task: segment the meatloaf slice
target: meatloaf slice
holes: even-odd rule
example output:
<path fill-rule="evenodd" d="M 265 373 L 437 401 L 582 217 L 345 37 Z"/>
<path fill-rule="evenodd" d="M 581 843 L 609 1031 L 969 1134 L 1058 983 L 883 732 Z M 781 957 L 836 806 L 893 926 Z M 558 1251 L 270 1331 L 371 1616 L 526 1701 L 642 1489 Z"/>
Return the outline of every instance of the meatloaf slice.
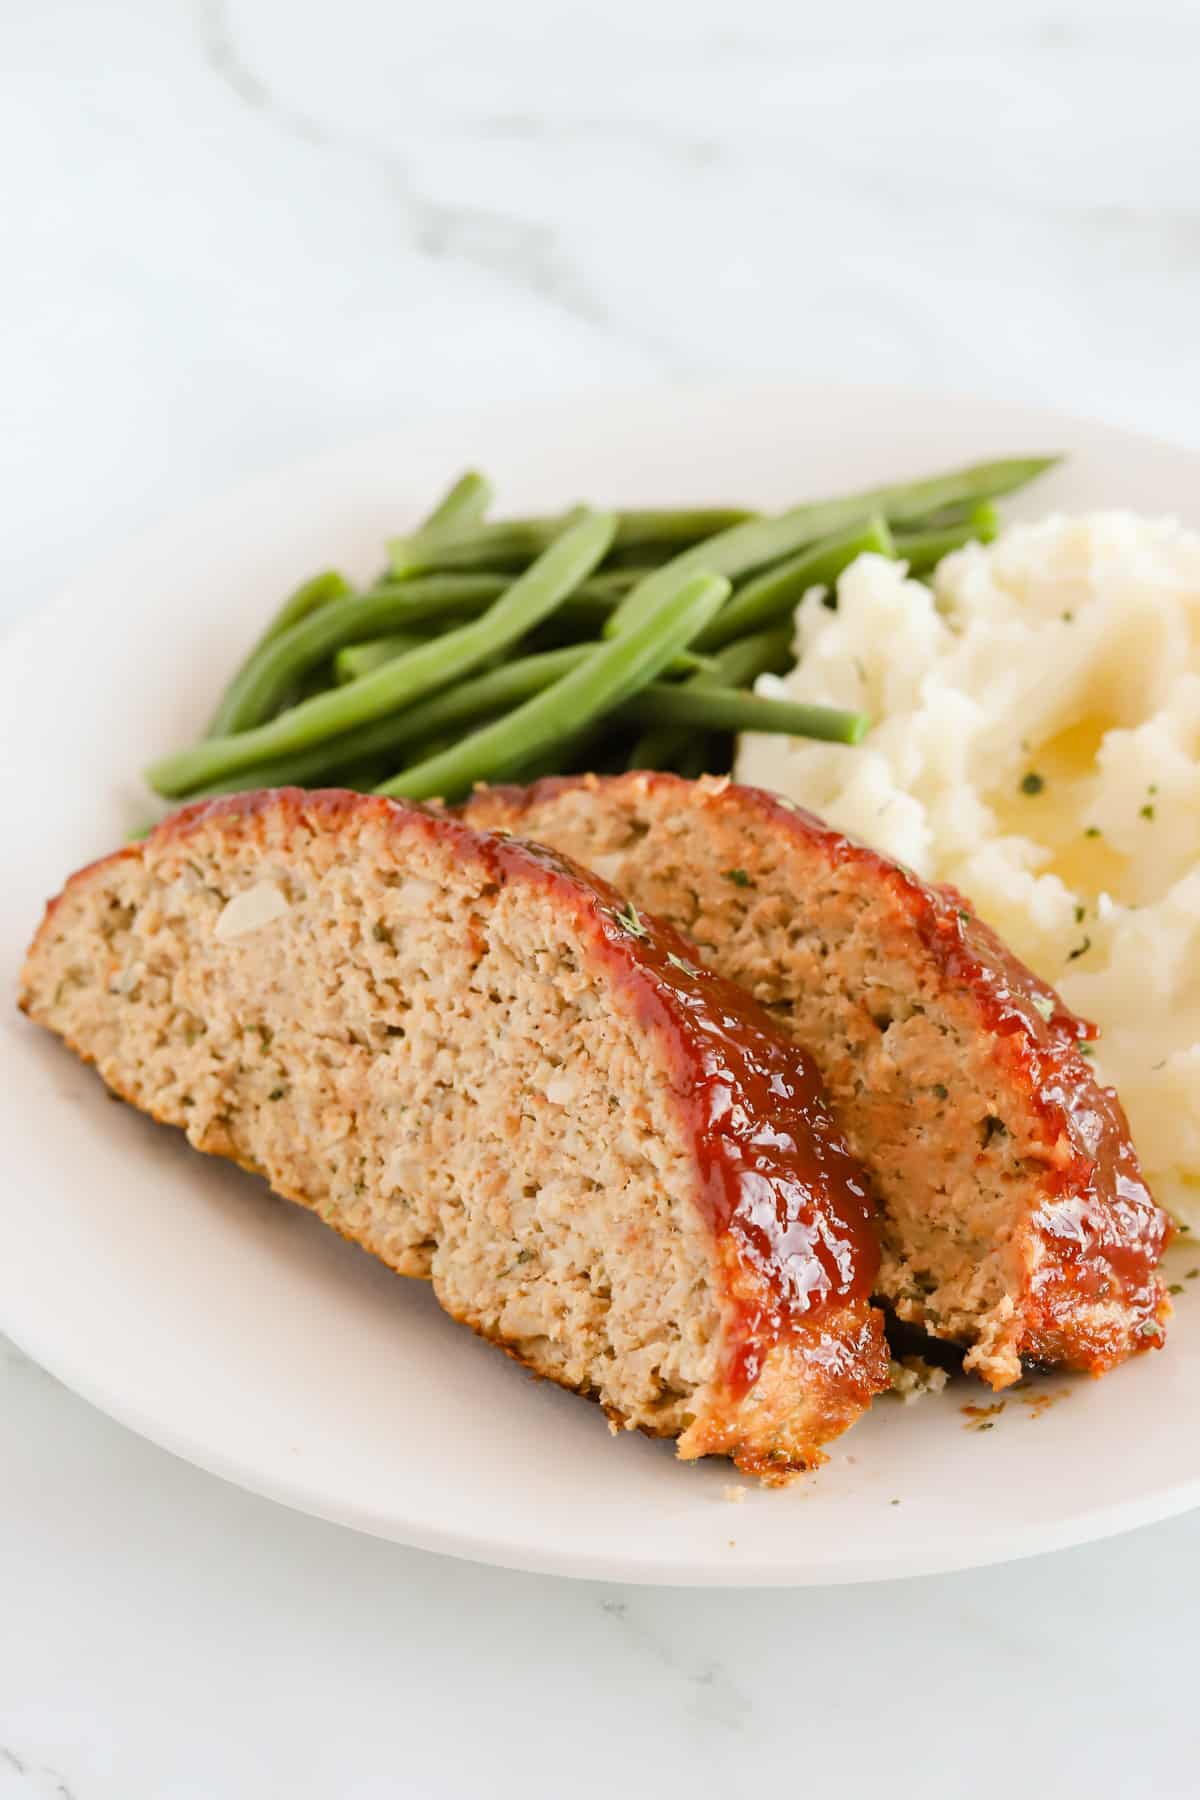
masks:
<path fill-rule="evenodd" d="M 1083 1053 L 1093 1032 L 1003 946 L 956 892 L 934 887 L 766 792 L 711 778 L 693 784 L 668 774 L 544 781 L 528 789 L 481 790 L 464 810 L 472 825 L 519 830 L 584 862 L 692 937 L 715 969 L 747 987 L 815 1057 L 852 1150 L 869 1169 L 881 1211 L 882 1259 L 877 1291 L 902 1319 L 967 1347 L 966 1365 L 997 1388 L 1016 1380 L 1023 1359 L 1101 1372 L 1136 1350 L 1159 1344 L 1168 1307 L 1156 1268 L 1169 1228 L 1145 1186 L 1117 1095 L 1097 1083 Z"/>
<path fill-rule="evenodd" d="M 553 853 L 487 836 L 424 810 L 344 792 L 281 790 L 191 806 L 147 839 L 77 873 L 49 908 L 24 966 L 21 1006 L 96 1066 L 113 1091 L 186 1134 L 197 1148 L 236 1161 L 404 1274 L 430 1278 L 443 1308 L 543 1376 L 601 1400 L 612 1422 L 677 1439 L 681 1457 L 727 1452 L 745 1470 L 775 1477 L 823 1461 L 821 1446 L 848 1426 L 888 1380 L 882 1320 L 867 1302 L 878 1261 L 865 1180 L 834 1128 L 811 1063 L 750 999 L 702 967 L 692 946 Z"/>

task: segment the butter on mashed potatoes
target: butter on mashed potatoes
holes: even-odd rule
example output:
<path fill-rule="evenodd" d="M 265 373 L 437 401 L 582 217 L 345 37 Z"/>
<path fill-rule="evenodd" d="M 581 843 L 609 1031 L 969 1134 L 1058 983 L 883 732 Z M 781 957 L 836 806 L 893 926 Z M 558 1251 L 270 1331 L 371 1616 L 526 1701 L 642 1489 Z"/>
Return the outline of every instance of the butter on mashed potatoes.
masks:
<path fill-rule="evenodd" d="M 865 710 L 875 725 L 859 749 L 756 736 L 742 738 L 736 776 L 782 793 L 931 878 L 956 884 L 1037 972 L 1057 986 L 1070 1006 L 1102 1027 L 1096 1068 L 1121 1094 L 1148 1179 L 1159 1200 L 1200 1231 L 1200 536 L 1171 522 L 1104 512 L 1010 528 L 990 547 L 973 545 L 943 561 L 930 588 L 906 578 L 903 566 L 875 556 L 859 558 L 839 582 L 836 611 L 814 590 L 797 608 L 797 668 L 785 678 L 762 677 L 759 692 Z"/>

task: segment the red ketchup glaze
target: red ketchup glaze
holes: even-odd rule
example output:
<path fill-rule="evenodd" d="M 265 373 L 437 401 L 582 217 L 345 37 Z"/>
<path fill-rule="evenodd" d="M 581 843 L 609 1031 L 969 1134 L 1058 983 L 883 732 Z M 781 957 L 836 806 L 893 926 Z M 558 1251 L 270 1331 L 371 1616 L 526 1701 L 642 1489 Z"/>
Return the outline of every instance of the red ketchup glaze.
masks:
<path fill-rule="evenodd" d="M 924 945 L 949 982 L 971 990 L 1014 1075 L 1024 1089 L 1055 1158 L 1046 1162 L 1041 1181 L 1046 1196 L 1032 1220 L 1049 1253 L 1032 1275 L 1031 1290 L 1033 1333 L 1054 1333 L 1079 1304 L 1114 1297 L 1144 1318 L 1147 1344 L 1162 1341 L 1153 1324 L 1168 1311 L 1155 1272 L 1173 1228 L 1144 1181 L 1123 1108 L 1114 1089 L 1100 1085 L 1078 1047 L 1099 1037 L 1098 1027 L 1067 1009 L 1058 993 L 1020 961 L 953 887 L 927 885 L 904 867 L 832 832 L 815 816 L 763 794 L 762 799 L 801 832 L 819 834 L 833 861 L 866 860 L 888 879 Z M 1102 1345 L 1095 1345 L 1095 1367 L 1109 1360 Z"/>
<path fill-rule="evenodd" d="M 1049 1144 L 1062 1140 L 1067 1153 L 1059 1163 L 1048 1163 L 1041 1181 L 1046 1195 L 1033 1220 L 1052 1255 L 1034 1273 L 1032 1292 L 1050 1327 L 1079 1300 L 1093 1302 L 1114 1296 L 1153 1319 L 1160 1311 L 1160 1289 L 1154 1273 L 1173 1228 L 1144 1181 L 1125 1114 L 1115 1089 L 1099 1084 L 1078 1047 L 1099 1037 L 1098 1027 L 1073 1013 L 1050 986 L 1037 978 L 969 908 L 953 888 L 928 889 L 926 938 L 951 978 L 972 986 L 981 999 L 988 1024 L 1022 1072 Z"/>
<path fill-rule="evenodd" d="M 510 878 L 550 888 L 631 1001 L 635 1017 L 661 1034 L 672 1050 L 672 1092 L 695 1144 L 703 1185 L 701 1202 L 712 1230 L 728 1245 L 725 1301 L 733 1316 L 725 1381 L 736 1398 L 751 1389 L 773 1344 L 804 1337 L 809 1356 L 835 1379 L 869 1397 L 860 1362 L 879 1255 L 867 1178 L 842 1142 L 812 1060 L 781 1033 L 749 994 L 700 965 L 693 945 L 660 920 L 636 912 L 611 886 L 544 846 L 501 834 L 479 833 L 444 813 L 349 791 L 281 789 L 195 803 L 169 818 L 153 835 L 162 843 L 215 816 L 253 817 L 280 808 L 296 822 L 335 828 L 353 819 L 403 826 L 459 847 L 464 864 L 480 864 L 499 886 Z"/>
<path fill-rule="evenodd" d="M 879 1254 L 867 1177 L 845 1145 L 825 1098 L 821 1077 L 808 1055 L 783 1035 L 748 993 L 699 964 L 695 947 L 664 923 L 631 907 L 616 890 L 542 845 L 502 836 L 491 853 L 502 867 L 512 857 L 527 880 L 530 863 L 578 894 L 581 880 L 599 951 L 633 1002 L 634 1015 L 666 1036 L 673 1055 L 674 1092 L 697 1150 L 707 1222 L 733 1249 L 736 1268 L 728 1296 L 735 1308 L 734 1351 L 725 1376 L 734 1395 L 743 1396 L 756 1381 L 771 1345 L 805 1333 L 813 1360 L 853 1381 L 849 1355 L 836 1334 L 822 1339 L 820 1328 L 850 1306 L 864 1312 L 877 1274 Z"/>
<path fill-rule="evenodd" d="M 1101 1085 L 1078 1047 L 1098 1036 L 1097 1028 L 1066 1008 L 1057 992 L 1033 974 L 952 888 L 931 886 L 896 862 L 832 830 L 821 818 L 765 790 L 726 783 L 742 804 L 751 803 L 773 826 L 813 845 L 832 866 L 852 862 L 867 866 L 882 889 L 886 886 L 948 982 L 971 990 L 1015 1081 L 1024 1089 L 1043 1130 L 1047 1154 L 1042 1183 L 1045 1196 L 1033 1221 L 1047 1253 L 1032 1277 L 1028 1320 L 1031 1352 L 1037 1354 L 1039 1337 L 1071 1336 L 1072 1315 L 1080 1304 L 1115 1296 L 1141 1320 L 1143 1343 L 1161 1342 L 1156 1322 L 1168 1312 L 1155 1270 L 1173 1229 L 1145 1184 L 1116 1090 Z M 597 782 L 586 777 L 548 777 L 528 788 L 500 788 L 500 795 L 518 809 Z M 602 783 L 635 781 L 660 790 L 692 790 L 693 785 L 669 773 L 643 772 L 627 777 L 599 778 Z M 1085 1359 L 1098 1370 L 1127 1351 L 1119 1328 L 1111 1344 L 1089 1343 Z M 718 805 L 723 788 L 708 783 L 707 801 Z"/>

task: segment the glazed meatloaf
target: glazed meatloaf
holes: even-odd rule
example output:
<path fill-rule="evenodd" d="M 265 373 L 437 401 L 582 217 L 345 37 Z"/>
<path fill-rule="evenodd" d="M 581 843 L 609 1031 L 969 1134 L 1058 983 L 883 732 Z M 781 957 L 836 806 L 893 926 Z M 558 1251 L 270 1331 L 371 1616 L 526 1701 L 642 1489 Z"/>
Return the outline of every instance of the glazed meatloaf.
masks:
<path fill-rule="evenodd" d="M 865 1180 L 833 1125 L 813 1065 L 748 996 L 702 967 L 691 945 L 552 852 L 485 835 L 417 808 L 345 792 L 274 791 L 191 806 L 136 844 L 75 874 L 48 910 L 23 969 L 22 1008 L 96 1066 L 108 1087 L 208 1152 L 234 1160 L 405 1275 L 430 1278 L 443 1308 L 543 1376 L 600 1399 L 612 1423 L 677 1438 L 681 1457 L 727 1452 L 743 1469 L 775 1478 L 822 1461 L 821 1446 L 848 1426 L 888 1380 L 882 1319 L 868 1302 L 878 1259 Z"/>
<path fill-rule="evenodd" d="M 1018 1378 L 1023 1360 L 1100 1372 L 1138 1350 L 1159 1344 L 1168 1307 L 1156 1268 L 1169 1228 L 1146 1188 L 1116 1094 L 1096 1081 L 1085 1055 L 1093 1031 L 1013 957 L 956 892 L 928 887 L 900 866 L 826 828 L 818 819 L 762 791 L 711 778 L 692 783 L 664 773 L 545 781 L 527 789 L 481 790 L 464 810 L 472 825 L 519 830 L 586 863 L 693 938 L 715 969 L 747 987 L 816 1059 L 848 1143 L 870 1172 L 879 1204 L 882 1256 L 877 1292 L 902 1319 L 968 1348 L 964 1363 L 997 1388 Z"/>

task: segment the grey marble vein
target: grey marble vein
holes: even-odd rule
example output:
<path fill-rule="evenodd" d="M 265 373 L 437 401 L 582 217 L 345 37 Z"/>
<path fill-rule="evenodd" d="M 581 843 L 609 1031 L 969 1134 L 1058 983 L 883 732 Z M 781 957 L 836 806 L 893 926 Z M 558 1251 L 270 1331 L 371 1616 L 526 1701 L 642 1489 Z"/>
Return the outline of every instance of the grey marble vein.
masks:
<path fill-rule="evenodd" d="M 558 229 L 504 211 L 439 202 L 419 186 L 404 158 L 396 151 L 344 127 L 333 128 L 281 99 L 243 57 L 235 40 L 227 0 L 196 0 L 195 15 L 205 64 L 232 94 L 276 129 L 305 143 L 367 158 L 379 170 L 405 222 L 408 236 L 417 253 L 432 261 L 456 262 L 492 275 L 577 320 L 654 356 L 664 373 L 680 375 L 696 372 L 668 340 L 619 319 L 589 286 L 568 255 Z"/>
<path fill-rule="evenodd" d="M 601 1602 L 601 1611 L 614 1622 L 630 1646 L 682 1680 L 688 1690 L 687 1713 L 696 1719 L 710 1722 L 732 1732 L 740 1732 L 754 1710 L 752 1700 L 738 1685 L 719 1661 L 711 1659 L 696 1661 L 682 1657 L 623 1600 L 607 1599 Z"/>
<path fill-rule="evenodd" d="M 50 1766 L 38 1763 L 20 1755 L 9 1746 L 0 1745 L 0 1769 L 6 1768 L 23 1780 L 23 1791 L 39 1800 L 75 1800 L 72 1790 L 60 1773 Z"/>

